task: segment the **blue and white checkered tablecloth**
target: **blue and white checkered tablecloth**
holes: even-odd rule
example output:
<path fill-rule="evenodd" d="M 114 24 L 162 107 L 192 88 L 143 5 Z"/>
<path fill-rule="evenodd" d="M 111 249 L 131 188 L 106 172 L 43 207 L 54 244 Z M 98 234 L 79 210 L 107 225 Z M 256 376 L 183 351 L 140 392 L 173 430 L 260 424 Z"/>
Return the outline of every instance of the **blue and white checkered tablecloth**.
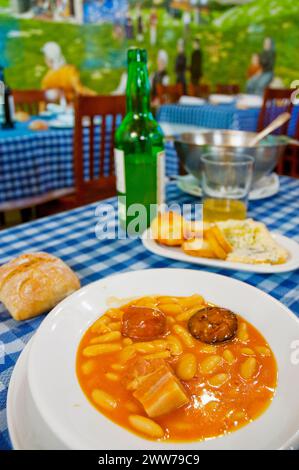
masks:
<path fill-rule="evenodd" d="M 97 220 L 95 213 L 96 203 L 78 209 L 39 220 L 0 232 L 0 264 L 24 252 L 37 251 L 45 251 L 62 258 L 79 276 L 83 285 L 112 274 L 131 270 L 167 267 L 201 269 L 223 274 L 241 280 L 258 287 L 281 301 L 299 316 L 299 270 L 288 273 L 267 275 L 213 268 L 207 268 L 162 258 L 145 250 L 140 240 L 122 240 L 108 239 L 100 241 L 95 237 L 95 227 Z M 2 363 L 0 358 L 0 449 L 9 449 L 11 445 L 9 440 L 6 417 L 6 399 L 8 385 L 13 368 L 22 350 L 36 330 L 44 317 L 40 317 L 19 323 L 14 321 L 3 307 L 0 310 L 0 341 L 4 346 L 5 354 Z M 281 191 L 275 196 L 265 200 L 250 202 L 249 215 L 267 224 L 271 230 L 276 230 L 299 242 L 299 180 L 281 176 Z M 191 203 L 197 200 L 181 192 L 173 182 L 167 188 L 167 202 Z M 116 198 L 108 200 L 116 207 Z"/>
<path fill-rule="evenodd" d="M 73 129 L 50 129 L 46 131 L 32 131 L 28 129 L 28 124 L 17 124 L 15 129 L 4 131 L 0 129 L 0 204 L 17 199 L 39 196 L 56 190 L 73 187 Z M 107 175 L 109 169 L 109 154 L 111 147 L 111 126 L 107 121 L 106 130 L 104 171 Z M 173 151 L 170 155 L 166 153 L 166 173 L 170 175 L 177 174 L 178 170 L 176 155 Z M 97 173 L 101 141 L 99 126 L 94 138 L 95 177 Z M 89 144 L 89 131 L 86 127 L 84 134 L 84 151 L 85 156 L 84 165 L 85 175 L 89 174 L 89 160 L 88 156 Z"/>
<path fill-rule="evenodd" d="M 167 122 L 179 124 L 186 124 L 209 128 L 239 130 L 256 132 L 260 108 L 238 109 L 235 104 L 212 105 L 207 103 L 203 105 L 184 105 L 176 104 L 164 105 L 160 107 L 157 116 L 158 122 Z M 295 106 L 289 129 L 289 135 L 294 136 L 297 121 L 299 114 L 299 106 Z"/>

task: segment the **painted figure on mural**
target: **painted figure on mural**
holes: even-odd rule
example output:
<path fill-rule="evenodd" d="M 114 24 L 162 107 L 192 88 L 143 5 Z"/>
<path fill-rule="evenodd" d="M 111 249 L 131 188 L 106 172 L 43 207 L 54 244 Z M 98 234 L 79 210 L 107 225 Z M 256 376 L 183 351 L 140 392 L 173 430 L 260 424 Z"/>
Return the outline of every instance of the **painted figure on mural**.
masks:
<path fill-rule="evenodd" d="M 150 35 L 150 43 L 153 47 L 156 44 L 157 40 L 157 32 L 158 18 L 157 11 L 154 9 L 152 9 L 149 17 Z"/>
<path fill-rule="evenodd" d="M 144 37 L 144 28 L 142 12 L 140 3 L 138 4 L 136 8 L 137 16 L 136 14 L 137 20 L 137 39 L 139 42 L 143 41 Z"/>
<path fill-rule="evenodd" d="M 167 69 L 168 63 L 168 55 L 166 51 L 164 50 L 159 50 L 157 57 L 157 69 L 151 77 L 150 76 L 152 95 L 152 99 L 155 99 L 157 96 L 157 86 L 160 85 L 167 86 L 169 83 L 169 77 Z"/>
<path fill-rule="evenodd" d="M 133 38 L 134 40 L 134 27 L 132 18 L 129 11 L 128 11 L 125 18 L 125 33 L 126 39 L 132 40 Z"/>
<path fill-rule="evenodd" d="M 91 95 L 95 95 L 94 91 L 84 86 L 81 81 L 79 72 L 74 65 L 67 63 L 60 47 L 58 43 L 54 42 L 48 42 L 43 46 L 42 50 L 46 64 L 48 67 L 48 71 L 42 80 L 42 89 L 47 90 L 59 90 L 59 92 L 63 92 L 64 96 L 68 101 L 72 101 L 77 94 Z"/>
<path fill-rule="evenodd" d="M 247 81 L 246 89 L 247 93 L 261 95 L 263 95 L 265 89 L 270 85 L 274 78 L 274 70 L 276 58 L 276 53 L 275 44 L 272 38 L 266 37 L 263 44 L 263 49 L 259 56 L 260 70 Z"/>
<path fill-rule="evenodd" d="M 186 80 L 187 60 L 185 50 L 185 44 L 183 39 L 179 39 L 177 43 L 177 55 L 175 61 L 175 67 L 176 83 L 182 85 L 183 93 L 186 94 L 187 86 Z"/>
<path fill-rule="evenodd" d="M 203 74 L 203 69 L 202 71 L 203 66 L 202 61 L 203 63 L 202 51 L 200 47 L 200 43 L 199 39 L 195 38 L 193 41 L 193 48 L 191 56 L 190 72 L 192 85 L 196 86 L 199 85 L 199 82 Z"/>

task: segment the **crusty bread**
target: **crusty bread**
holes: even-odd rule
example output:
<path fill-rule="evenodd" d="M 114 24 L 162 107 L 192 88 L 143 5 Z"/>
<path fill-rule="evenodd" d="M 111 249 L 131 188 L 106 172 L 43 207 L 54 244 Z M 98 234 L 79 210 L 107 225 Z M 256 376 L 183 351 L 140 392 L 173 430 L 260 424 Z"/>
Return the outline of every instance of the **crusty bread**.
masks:
<path fill-rule="evenodd" d="M 21 122 L 25 122 L 29 120 L 30 119 L 30 115 L 27 112 L 23 111 L 17 111 L 14 116 L 16 121 Z"/>
<path fill-rule="evenodd" d="M 32 130 L 40 131 L 41 130 L 48 130 L 49 126 L 48 126 L 47 122 L 46 122 L 42 120 L 35 120 L 31 122 L 28 127 Z"/>
<path fill-rule="evenodd" d="M 210 245 L 207 240 L 200 238 L 193 238 L 195 239 L 185 241 L 182 246 L 183 249 L 185 253 L 191 256 L 201 257 L 208 258 L 215 258 L 217 257 L 215 253 L 211 248 Z"/>
<path fill-rule="evenodd" d="M 222 248 L 225 252 L 226 253 L 230 253 L 233 249 L 232 245 L 230 243 L 223 233 L 219 228 L 217 225 L 212 225 L 209 230 L 213 235 L 214 238 L 217 242 Z"/>
<path fill-rule="evenodd" d="M 188 222 L 179 214 L 173 211 L 171 212 L 159 213 L 157 217 L 152 221 L 151 226 L 151 235 L 158 243 L 163 244 L 169 246 L 181 246 L 184 240 L 184 232 L 187 231 Z"/>
<path fill-rule="evenodd" d="M 243 221 L 237 220 L 230 220 L 222 222 L 217 222 L 217 226 L 220 230 L 233 249 L 227 256 L 227 261 L 254 264 L 262 264 L 266 263 L 271 264 L 281 264 L 286 262 L 288 258 L 288 252 L 284 248 L 277 244 L 266 227 L 263 223 L 254 221 L 251 219 L 247 219 Z"/>
<path fill-rule="evenodd" d="M 210 246 L 210 247 L 215 254 L 217 258 L 225 260 L 226 259 L 228 254 L 231 250 L 231 246 L 227 241 L 222 235 L 220 230 L 216 227 L 212 226 L 205 231 L 204 235 Z"/>
<path fill-rule="evenodd" d="M 8 310 L 15 320 L 24 320 L 36 316 L 49 310 L 62 300 L 80 287 L 80 281 L 76 275 L 61 259 L 46 253 L 33 253 L 29 254 L 24 254 L 14 259 L 0 267 L 0 300 Z"/>

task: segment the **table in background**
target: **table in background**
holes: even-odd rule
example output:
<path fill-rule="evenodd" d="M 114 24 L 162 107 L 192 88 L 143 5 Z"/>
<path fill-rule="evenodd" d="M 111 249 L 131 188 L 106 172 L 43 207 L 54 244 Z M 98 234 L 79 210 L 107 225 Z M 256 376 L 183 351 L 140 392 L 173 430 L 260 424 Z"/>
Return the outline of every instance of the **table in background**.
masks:
<path fill-rule="evenodd" d="M 51 129 L 44 131 L 33 131 L 28 128 L 28 123 L 17 123 L 15 129 L 9 130 L 0 130 L 0 204 L 19 199 L 44 195 L 53 191 L 73 187 L 73 129 Z M 178 174 L 178 163 L 176 155 L 172 150 L 173 146 L 167 143 L 167 148 L 171 153 L 166 152 L 166 171 L 168 175 Z M 111 142 L 111 127 L 107 121 L 106 130 L 104 172 L 108 173 Z M 85 176 L 89 170 L 88 137 L 88 127 L 84 131 L 84 148 L 86 157 L 84 161 Z M 95 132 L 94 145 L 95 165 L 99 159 L 101 139 L 100 130 Z"/>
<path fill-rule="evenodd" d="M 196 270 L 211 271 L 232 277 L 258 287 L 284 303 L 299 317 L 299 271 L 280 274 L 260 274 L 205 267 L 166 259 L 153 254 L 145 249 L 140 240 L 121 240 L 115 239 L 97 240 L 94 231 L 97 220 L 95 216 L 96 203 L 78 209 L 39 220 L 0 232 L 0 264 L 24 252 L 37 251 L 45 251 L 62 258 L 79 276 L 83 285 L 113 274 L 131 270 L 166 267 L 179 268 L 192 268 Z M 0 449 L 10 448 L 6 417 L 6 399 L 8 385 L 13 368 L 21 352 L 44 318 L 40 317 L 22 322 L 16 322 L 8 314 L 2 306 L 0 310 L 0 342 L 4 344 L 6 353 L 4 362 L 0 367 Z M 270 228 L 299 241 L 299 180 L 281 176 L 281 190 L 279 194 L 269 199 L 250 202 L 249 215 L 267 224 Z M 196 202 L 196 199 L 183 193 L 172 183 L 167 187 L 168 202 L 189 203 Z M 101 203 L 111 202 L 116 209 L 116 197 Z M 113 219 L 109 228 L 114 229 Z"/>
<path fill-rule="evenodd" d="M 157 118 L 159 122 L 168 122 L 172 123 L 194 125 L 202 127 L 217 129 L 227 129 L 249 131 L 256 132 L 260 108 L 238 109 L 235 104 L 212 105 L 207 103 L 202 105 L 182 105 L 178 104 L 162 105 L 157 114 Z M 289 133 L 292 137 L 295 132 L 297 120 L 299 116 L 299 106 L 295 106 L 289 129 Z"/>

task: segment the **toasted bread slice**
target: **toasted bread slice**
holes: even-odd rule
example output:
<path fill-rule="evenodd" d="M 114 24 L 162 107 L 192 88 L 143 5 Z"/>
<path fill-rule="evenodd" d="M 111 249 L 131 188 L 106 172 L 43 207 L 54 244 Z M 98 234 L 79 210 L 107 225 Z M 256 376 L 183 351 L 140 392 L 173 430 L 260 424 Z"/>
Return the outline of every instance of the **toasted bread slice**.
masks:
<path fill-rule="evenodd" d="M 210 247 L 215 254 L 217 259 L 218 258 L 224 260 L 227 258 L 227 253 L 219 242 L 214 232 L 212 227 L 205 231 L 205 237 Z"/>
<path fill-rule="evenodd" d="M 247 219 L 243 221 L 235 220 L 231 220 L 223 222 L 219 222 L 216 224 L 232 247 L 232 251 L 227 256 L 227 261 L 254 264 L 282 264 L 286 262 L 288 258 L 288 252 L 284 248 L 277 244 L 264 224 L 260 222 L 256 222 L 251 219 Z"/>
<path fill-rule="evenodd" d="M 229 253 L 234 250 L 232 246 L 227 239 L 224 234 L 217 225 L 213 225 L 210 229 L 213 234 L 215 238 L 219 244 L 223 249 L 226 253 Z"/>
<path fill-rule="evenodd" d="M 201 221 L 185 221 L 184 228 L 184 236 L 185 240 L 192 240 L 196 238 L 202 238 L 204 233 L 205 224 Z"/>
<path fill-rule="evenodd" d="M 185 253 L 191 256 L 201 257 L 208 258 L 215 258 L 217 257 L 214 251 L 212 250 L 208 241 L 202 238 L 194 238 L 193 240 L 189 240 L 184 242 L 182 246 L 183 249 Z"/>
<path fill-rule="evenodd" d="M 187 225 L 187 222 L 182 216 L 175 212 L 167 212 L 160 214 L 152 221 L 151 226 L 151 233 L 153 237 L 158 243 L 163 244 L 169 246 L 179 246 L 183 244 L 184 238 L 185 225 Z"/>

